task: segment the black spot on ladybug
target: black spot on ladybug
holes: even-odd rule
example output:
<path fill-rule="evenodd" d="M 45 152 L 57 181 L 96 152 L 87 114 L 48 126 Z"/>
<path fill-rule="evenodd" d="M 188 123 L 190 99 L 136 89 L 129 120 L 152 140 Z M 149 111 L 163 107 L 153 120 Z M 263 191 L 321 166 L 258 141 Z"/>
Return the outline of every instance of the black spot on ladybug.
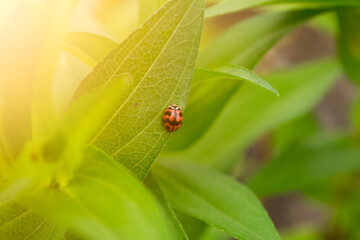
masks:
<path fill-rule="evenodd" d="M 170 119 L 163 119 L 162 122 L 164 123 L 168 123 L 172 126 L 174 126 L 172 125 L 177 126 L 182 124 L 182 119 L 181 121 L 177 121 L 175 120 L 171 121 Z"/>

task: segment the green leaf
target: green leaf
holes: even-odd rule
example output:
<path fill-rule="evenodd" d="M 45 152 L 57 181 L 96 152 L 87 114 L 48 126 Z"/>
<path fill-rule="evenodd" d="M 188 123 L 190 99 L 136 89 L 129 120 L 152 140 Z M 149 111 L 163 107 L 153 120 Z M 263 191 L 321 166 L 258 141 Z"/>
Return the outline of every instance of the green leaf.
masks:
<path fill-rule="evenodd" d="M 336 33 L 338 29 L 337 16 L 338 15 L 334 12 L 329 12 L 318 16 L 314 18 L 310 21 L 308 22 L 308 26 L 309 26 L 320 32 L 329 36 L 332 37 L 336 36 Z"/>
<path fill-rule="evenodd" d="M 300 142 L 307 138 L 318 131 L 320 127 L 313 114 L 310 113 L 281 125 L 280 127 L 273 131 L 272 135 L 273 143 L 272 143 L 274 151 L 278 153 L 288 149 L 292 145 Z"/>
<path fill-rule="evenodd" d="M 276 194 L 291 190 L 298 189 L 301 187 L 313 184 L 321 180 L 347 172 L 354 172 L 360 169 L 360 149 L 347 143 L 346 139 L 344 140 L 343 136 L 334 136 L 327 134 L 316 135 L 299 145 L 294 145 L 278 157 L 273 160 L 262 169 L 250 180 L 249 185 L 251 189 L 255 191 L 258 195 L 265 196 Z"/>
<path fill-rule="evenodd" d="M 229 238 L 228 234 L 227 234 L 220 230 L 216 228 L 212 227 L 208 227 L 208 228 L 204 233 L 200 240 L 228 240 Z"/>
<path fill-rule="evenodd" d="M 203 69 L 196 69 L 194 76 L 193 85 L 190 92 L 190 99 L 186 112 L 184 112 L 186 119 L 181 129 L 170 140 L 165 149 L 168 150 L 177 151 L 182 150 L 190 146 L 204 135 L 216 119 L 228 100 L 237 88 L 238 81 L 249 81 L 270 91 L 278 95 L 278 91 L 264 80 L 249 70 L 240 66 L 232 66 L 224 66 L 219 69 L 219 71 Z M 209 87 L 214 88 L 218 89 L 209 95 Z M 204 82 L 208 82 L 213 81 L 209 84 L 203 85 Z M 207 116 L 205 117 L 198 117 L 200 116 Z"/>
<path fill-rule="evenodd" d="M 64 187 L 58 188 L 56 184 L 52 187 L 40 191 L 35 195 L 25 201 L 28 206 L 33 207 L 43 214 L 69 227 L 71 231 L 87 239 L 130 239 L 134 240 L 143 239 L 155 240 L 162 239 L 174 239 L 170 232 L 168 223 L 164 221 L 164 214 L 153 197 L 127 170 L 100 151 L 94 148 L 89 147 L 86 152 L 84 163 L 74 175 L 72 180 Z"/>
<path fill-rule="evenodd" d="M 358 186 L 359 185 L 356 185 L 356 189 L 353 189 L 351 195 L 346 197 L 348 198 L 343 200 L 341 206 L 339 206 L 338 222 L 339 227 L 347 232 L 347 236 L 345 236 L 349 239 L 359 239 L 360 237 L 360 231 L 358 227 L 357 227 L 360 223 L 359 217 L 360 213 L 359 201 L 360 199 L 360 192 Z"/>
<path fill-rule="evenodd" d="M 267 132 L 291 120 L 308 112 L 321 100 L 324 95 L 333 85 L 340 72 L 338 63 L 331 60 L 321 60 L 315 62 L 289 69 L 267 77 L 266 78 L 272 85 L 282 93 L 281 97 L 277 97 L 272 94 L 262 91 L 258 88 L 249 84 L 243 86 L 233 95 L 231 100 L 226 106 L 223 113 L 206 135 L 192 147 L 180 154 L 175 155 L 168 153 L 161 156 L 165 158 L 182 159 L 190 161 L 200 162 L 224 170 L 229 170 L 238 159 L 240 154 L 258 138 Z"/>
<path fill-rule="evenodd" d="M 200 219 L 218 228 L 239 239 L 264 239 L 268 240 L 275 239 L 280 239 L 269 217 L 258 200 L 255 195 L 244 186 L 233 179 L 199 166 L 193 164 L 175 163 L 165 164 L 155 168 L 155 176 L 175 209 L 182 212 Z"/>
<path fill-rule="evenodd" d="M 162 125 L 161 116 L 165 108 L 170 104 L 177 104 L 183 109 L 186 103 L 198 50 L 202 28 L 204 5 L 203 0 L 174 0 L 169 2 L 154 15 L 140 28 L 126 40 L 102 62 L 98 64 L 91 74 L 85 79 L 76 93 L 75 99 L 91 89 L 101 89 L 112 81 L 116 81 L 120 74 L 128 73 L 133 80 L 130 88 L 114 110 L 101 130 L 92 139 L 91 143 L 103 150 L 129 169 L 141 179 L 145 176 L 152 163 L 163 147 L 170 135 Z"/>
<path fill-rule="evenodd" d="M 247 8 L 249 8 L 261 5 L 265 3 L 273 2 L 273 0 L 253 0 L 249 1 L 245 0 L 246 1 L 228 0 L 224 0 L 208 8 L 207 9 L 205 13 L 205 17 L 208 18 L 226 14 L 235 12 L 243 10 Z"/>
<path fill-rule="evenodd" d="M 198 219 L 182 213 L 178 211 L 176 211 L 176 215 L 179 220 L 181 223 L 189 239 L 192 240 L 200 239 L 206 229 L 206 228 L 208 225 L 202 221 Z"/>
<path fill-rule="evenodd" d="M 168 221 L 172 223 L 172 229 L 175 234 L 175 239 L 182 240 L 188 240 L 188 238 L 186 234 L 182 225 L 178 219 L 169 201 L 167 196 L 166 196 L 154 177 L 150 174 L 151 175 L 148 175 L 144 182 L 151 190 L 153 194 L 157 197 L 158 200 L 162 205 L 165 211 Z"/>
<path fill-rule="evenodd" d="M 268 83 L 253 72 L 243 67 L 235 65 L 229 66 L 224 66 L 219 69 L 221 73 L 222 72 L 233 76 L 233 78 L 240 80 L 245 80 L 257 85 L 272 92 L 276 95 L 279 96 L 279 92 Z"/>
<path fill-rule="evenodd" d="M 65 230 L 47 219 L 42 217 L 37 214 L 31 209 L 26 208 L 12 201 L 0 204 L 0 233 L 1 239 L 32 239 L 36 240 L 38 239 L 59 240 L 63 237 Z"/>
<path fill-rule="evenodd" d="M 343 11 L 339 12 L 338 16 L 340 28 L 338 45 L 340 56 L 342 63 L 343 67 L 350 79 L 354 81 L 355 83 L 360 84 L 360 72 L 359 68 L 360 62 L 360 31 L 359 27 L 360 17 L 360 10 L 353 10 Z"/>
<path fill-rule="evenodd" d="M 117 43 L 103 36 L 95 34 L 83 32 L 73 32 L 67 34 L 64 43 L 63 49 L 68 52 L 75 56 L 91 67 L 94 67 L 100 62 L 115 49 L 118 45 Z"/>
<path fill-rule="evenodd" d="M 303 226 L 296 226 L 294 227 L 295 228 L 287 229 L 281 233 L 283 239 L 286 240 L 319 240 L 324 239 L 320 230 L 315 227 L 317 226 L 309 225 L 305 225 Z"/>
<path fill-rule="evenodd" d="M 207 46 L 200 52 L 197 63 L 197 66 L 203 68 L 216 68 L 230 63 L 240 65 L 247 68 L 252 69 L 264 54 L 279 40 L 285 35 L 296 28 L 301 23 L 322 12 L 318 10 L 299 10 L 297 11 L 292 11 L 276 13 L 267 13 L 258 15 L 245 20 L 235 25 L 226 31 Z"/>
<path fill-rule="evenodd" d="M 360 6 L 360 0 L 241 0 L 243 1 L 235 0 L 224 0 L 206 10 L 205 16 L 206 18 L 232 13 L 243 10 L 249 8 L 263 5 L 274 4 L 306 4 L 306 6 L 310 8 L 315 6 L 320 7 L 341 7 L 345 6 L 349 7 L 356 6 Z"/>
<path fill-rule="evenodd" d="M 200 82 L 204 80 L 220 78 L 227 79 L 233 79 L 241 81 L 247 81 L 251 82 L 272 92 L 277 95 L 279 95 L 278 91 L 275 89 L 268 83 L 260 77 L 250 70 L 241 66 L 235 65 L 230 65 L 226 66 L 222 66 L 218 71 L 214 70 L 202 69 L 196 69 L 194 75 L 194 79 L 193 84 L 199 83 Z"/>

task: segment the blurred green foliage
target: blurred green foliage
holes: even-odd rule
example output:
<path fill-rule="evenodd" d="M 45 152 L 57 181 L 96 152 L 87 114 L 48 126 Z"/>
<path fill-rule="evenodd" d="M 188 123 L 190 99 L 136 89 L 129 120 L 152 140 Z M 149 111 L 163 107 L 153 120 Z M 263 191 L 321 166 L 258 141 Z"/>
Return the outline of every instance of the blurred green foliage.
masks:
<path fill-rule="evenodd" d="M 359 0 L 261 0 L 257 1 L 233 0 L 214 1 L 194 0 L 138 0 L 136 17 L 124 14 L 126 5 L 133 10 L 134 1 L 100 0 L 88 18 L 91 4 L 72 0 L 57 2 L 38 0 L 33 3 L 5 0 L 0 5 L 0 184 L 0 239 L 182 239 L 223 240 L 231 237 L 248 240 L 282 239 L 360 239 L 359 225 L 360 113 L 359 95 L 348 112 L 348 128 L 329 131 L 318 123 L 313 110 L 329 92 L 343 72 L 348 76 L 356 90 L 360 79 Z M 313 28 L 338 42 L 338 55 L 311 61 L 271 72 L 256 74 L 252 71 L 267 52 L 286 35 L 307 22 Z M 280 229 L 280 235 L 262 204 L 269 198 L 294 192 L 330 210 L 324 226 L 300 225 L 289 229 Z M 168 133 L 162 125 L 160 117 L 169 104 L 178 104 L 184 113 L 184 124 L 178 133 Z M 270 150 L 262 149 L 265 156 L 255 169 L 248 168 L 249 156 L 246 150 L 265 135 Z M 247 17 L 230 21 L 229 26 L 219 31 L 217 25 L 230 14 Z M 69 92 L 58 99 L 63 107 L 56 108 L 53 96 L 61 96 L 56 86 L 61 86 Z M 85 26 L 98 26 L 97 34 L 87 32 Z M 129 28 L 137 23 L 139 27 L 129 36 Z M 74 21 L 83 26 L 75 29 Z M 204 43 L 200 49 L 201 35 Z"/>

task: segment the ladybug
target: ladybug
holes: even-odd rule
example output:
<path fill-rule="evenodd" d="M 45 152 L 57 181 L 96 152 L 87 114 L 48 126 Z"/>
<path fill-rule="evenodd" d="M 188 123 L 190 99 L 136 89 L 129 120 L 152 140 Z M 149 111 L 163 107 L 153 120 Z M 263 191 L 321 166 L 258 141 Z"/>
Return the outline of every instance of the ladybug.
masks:
<path fill-rule="evenodd" d="M 181 126 L 183 122 L 183 114 L 180 108 L 175 104 L 170 104 L 164 112 L 162 116 L 162 122 L 164 126 L 168 132 L 174 132 L 178 130 Z"/>

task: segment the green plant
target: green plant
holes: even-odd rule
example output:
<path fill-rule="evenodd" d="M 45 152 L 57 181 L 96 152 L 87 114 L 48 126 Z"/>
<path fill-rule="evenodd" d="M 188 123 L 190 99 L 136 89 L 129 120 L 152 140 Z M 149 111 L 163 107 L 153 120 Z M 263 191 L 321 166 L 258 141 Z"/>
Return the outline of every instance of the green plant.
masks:
<path fill-rule="evenodd" d="M 357 26 L 360 2 L 356 0 L 318 1 L 294 0 L 241 1 L 224 0 L 206 9 L 204 0 L 140 1 L 140 20 L 145 23 L 120 44 L 100 35 L 76 32 L 66 33 L 66 27 L 76 1 L 70 0 L 56 2 L 40 1 L 35 4 L 5 1 L 4 6 L 12 9 L 21 6 L 30 7 L 28 13 L 20 11 L 25 17 L 17 23 L 11 14 L 0 19 L 0 30 L 6 34 L 9 22 L 15 22 L 15 34 L 1 35 L 5 43 L 12 41 L 12 37 L 27 39 L 20 49 L 6 51 L 7 44 L 1 45 L 4 53 L 0 60 L 0 124 L 0 181 L 0 239 L 225 239 L 210 227 L 215 227 L 238 239 L 280 239 L 275 227 L 255 194 L 264 197 L 296 189 L 340 211 L 334 229 L 356 239 L 360 234 L 355 226 L 360 212 L 355 202 L 360 197 L 356 187 L 349 188 L 342 200 L 329 190 L 338 191 L 353 182 L 359 167 L 360 152 L 358 142 L 358 106 L 354 111 L 354 126 L 351 131 L 331 135 L 314 126 L 306 133 L 293 130 L 299 126 L 308 127 L 308 122 L 301 118 L 295 127 L 291 123 L 309 112 L 330 89 L 341 72 L 341 66 L 336 59 L 323 59 L 267 75 L 264 80 L 251 71 L 267 51 L 284 36 L 308 20 L 325 13 L 336 14 L 339 24 L 339 55 L 347 74 L 355 83 L 359 83 L 359 71 L 356 66 L 360 63 L 359 40 L 360 30 Z M 62 50 L 78 58 L 92 69 L 76 90 L 64 109 L 54 110 L 51 88 L 56 64 Z M 279 137 L 279 153 L 245 184 L 235 180 L 229 174 L 250 145 L 260 137 L 271 131 Z M 213 17 L 265 5 L 268 9 L 235 24 L 199 51 L 204 17 Z M 161 125 L 161 117 L 165 108 L 174 102 L 184 110 L 184 124 L 179 132 L 170 134 Z M 29 36 L 26 30 L 30 25 L 37 32 Z M 270 7 L 284 6 L 281 12 Z M 339 183 L 337 176 L 346 174 Z M 31 50 L 35 43 L 36 51 Z"/>

